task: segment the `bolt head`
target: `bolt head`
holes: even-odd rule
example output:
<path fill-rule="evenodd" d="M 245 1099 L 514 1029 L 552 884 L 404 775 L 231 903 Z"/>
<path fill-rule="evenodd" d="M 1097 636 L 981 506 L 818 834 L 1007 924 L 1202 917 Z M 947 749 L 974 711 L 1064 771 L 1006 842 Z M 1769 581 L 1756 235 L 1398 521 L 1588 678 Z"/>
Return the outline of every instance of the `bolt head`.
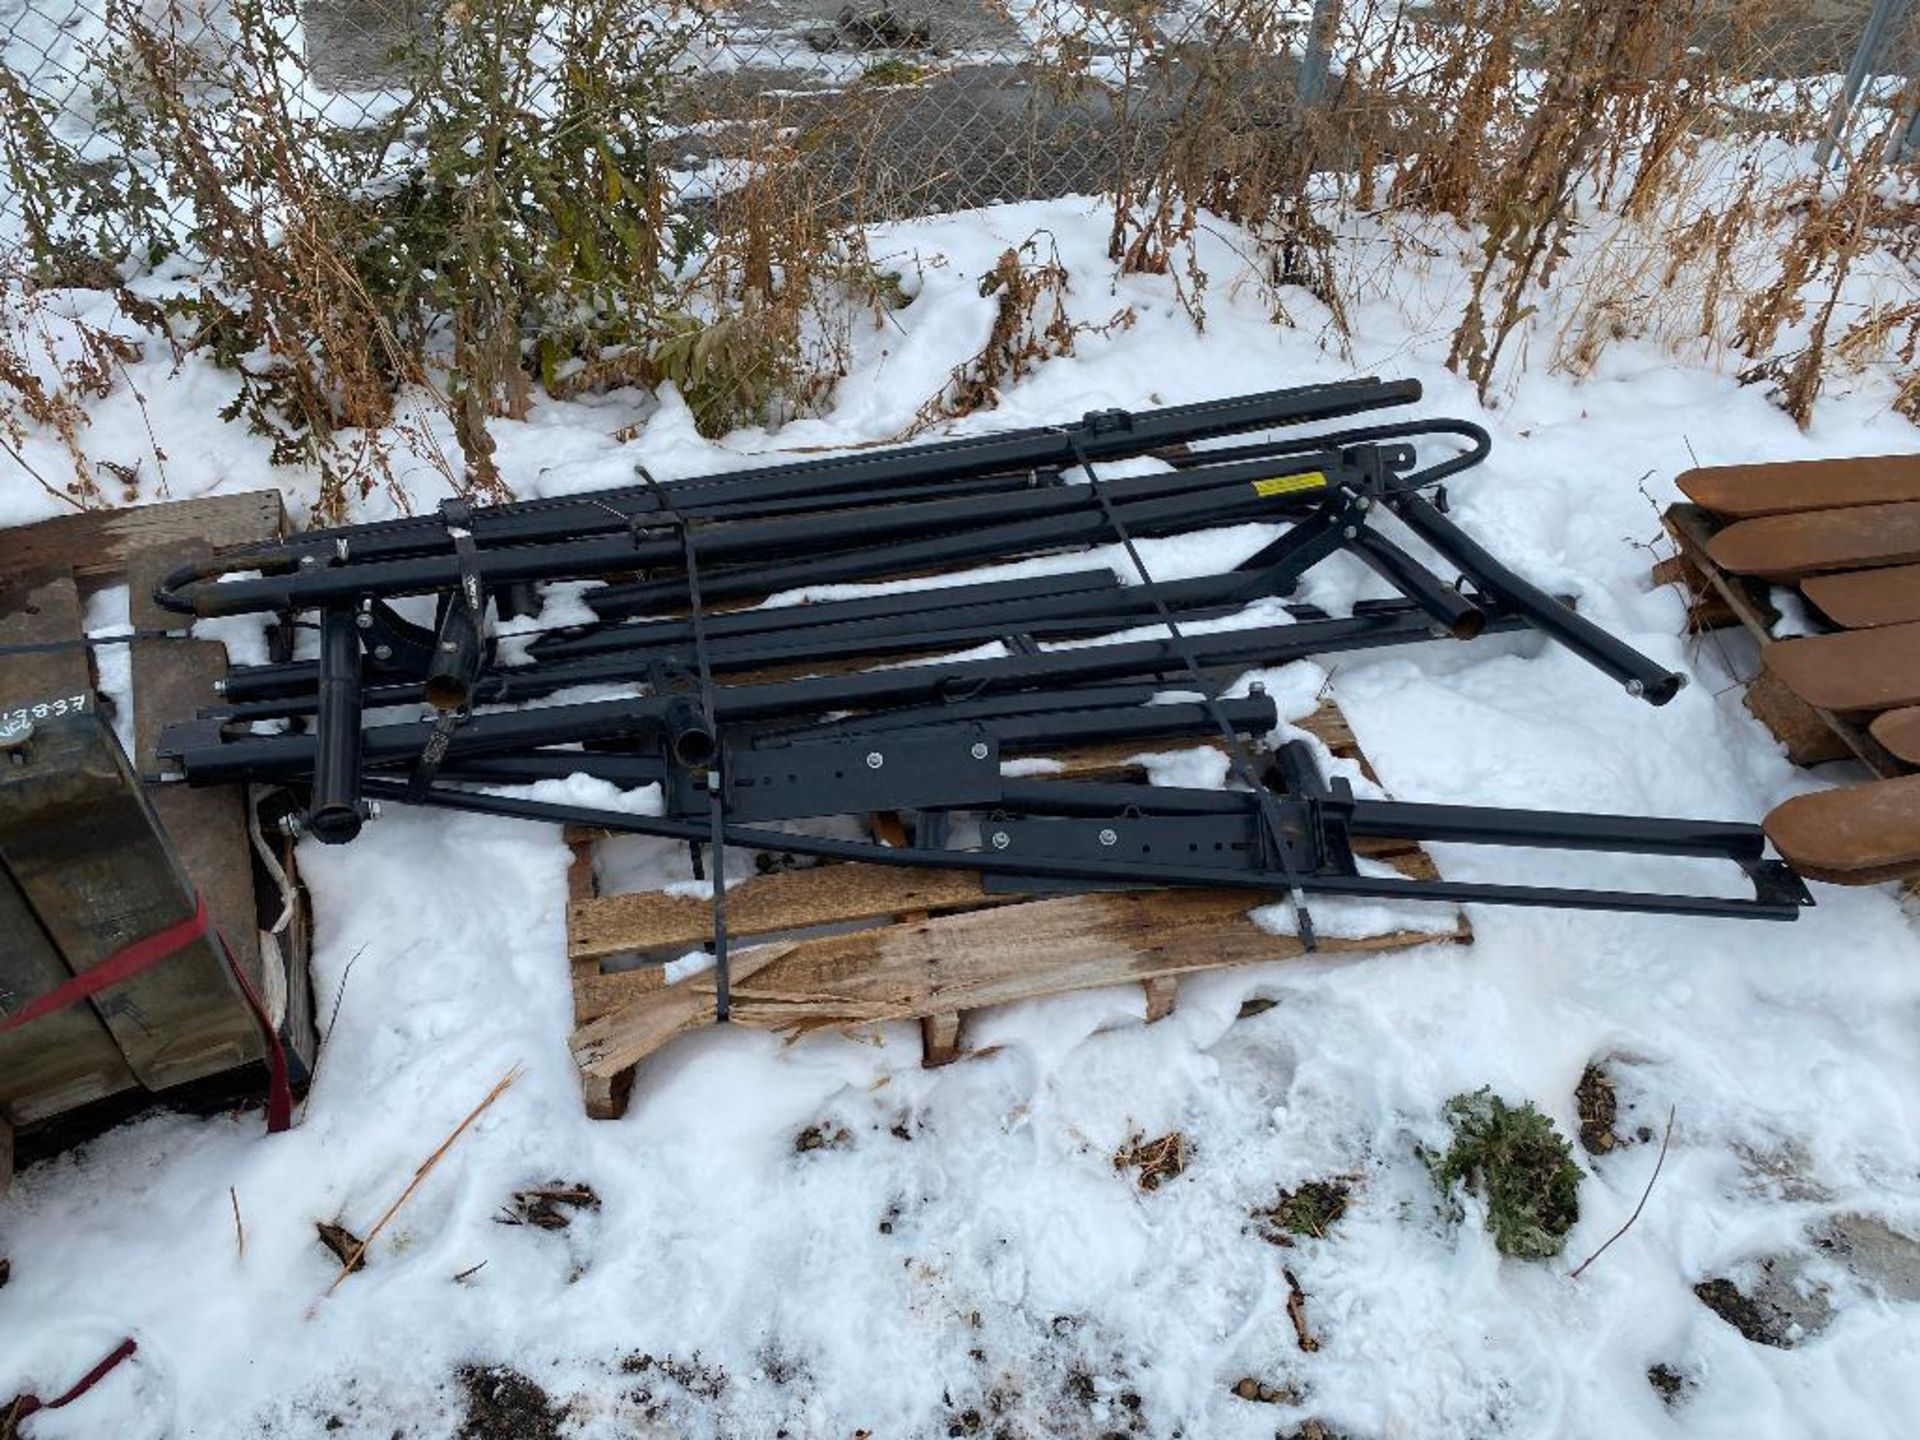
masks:
<path fill-rule="evenodd" d="M 870 769 L 878 770 L 884 766 L 884 757 L 882 753 L 877 751 L 867 753 L 864 761 Z"/>
<path fill-rule="evenodd" d="M 975 743 L 970 747 L 970 755 L 977 760 L 985 760 L 990 752 L 989 746 L 983 740 Z"/>
<path fill-rule="evenodd" d="M 372 613 L 362 610 L 355 615 L 355 624 L 362 629 L 370 629 L 374 625 Z"/>
<path fill-rule="evenodd" d="M 312 555 L 303 555 L 299 561 L 299 566 L 304 569 L 309 569 L 314 567 L 317 563 L 317 558 Z"/>
<path fill-rule="evenodd" d="M 1001 850 L 1007 849 L 1011 842 L 1011 836 L 1006 831 L 995 831 L 990 836 L 990 842 L 994 849 Z"/>
<path fill-rule="evenodd" d="M 392 658 L 393 651 L 390 645 L 381 644 L 375 647 L 373 652 L 376 659 L 386 661 Z"/>
<path fill-rule="evenodd" d="M 1344 528 L 1342 532 L 1344 538 L 1351 540 L 1357 538 L 1358 533 L 1358 526 L 1350 526 Z"/>
<path fill-rule="evenodd" d="M 1118 838 L 1117 832 L 1110 828 L 1103 828 L 1098 834 L 1098 842 L 1105 847 L 1111 847 L 1117 844 Z"/>

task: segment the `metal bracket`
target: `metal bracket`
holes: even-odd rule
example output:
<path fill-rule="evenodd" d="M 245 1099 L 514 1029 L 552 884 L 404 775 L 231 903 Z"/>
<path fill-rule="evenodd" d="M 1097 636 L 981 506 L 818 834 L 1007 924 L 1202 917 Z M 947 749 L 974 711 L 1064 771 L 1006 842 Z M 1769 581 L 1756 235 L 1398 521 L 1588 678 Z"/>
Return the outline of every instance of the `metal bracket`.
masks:
<path fill-rule="evenodd" d="M 988 818 L 981 823 L 981 844 L 986 851 L 1003 856 L 1216 869 L 1228 872 L 1259 872 L 1270 868 L 1260 816 L 1251 808 L 1242 813 L 1199 817 L 1037 818 Z M 1120 888 L 1152 888 L 1151 883 L 1125 887 L 1049 877 L 1031 877 L 988 872 L 983 877 L 983 888 L 990 893 L 1073 893 Z M 1289 835 L 1287 841 L 1298 865 L 1311 866 L 1311 859 Z"/>
<path fill-rule="evenodd" d="M 878 736 L 757 750 L 730 748 L 721 771 L 729 819 L 750 822 L 929 807 L 990 806 L 1000 799 L 999 746 L 991 736 L 977 730 L 924 738 Z"/>

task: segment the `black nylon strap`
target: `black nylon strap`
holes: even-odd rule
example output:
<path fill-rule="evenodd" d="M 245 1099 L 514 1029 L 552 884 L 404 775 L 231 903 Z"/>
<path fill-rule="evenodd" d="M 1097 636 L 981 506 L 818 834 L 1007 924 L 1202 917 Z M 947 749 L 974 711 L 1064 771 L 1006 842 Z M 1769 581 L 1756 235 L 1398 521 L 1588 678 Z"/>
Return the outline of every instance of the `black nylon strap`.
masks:
<path fill-rule="evenodd" d="M 441 502 L 439 513 L 453 543 L 459 571 L 459 595 L 468 607 L 476 626 L 480 623 L 484 606 L 484 597 L 478 565 L 478 552 L 472 530 L 472 506 L 465 500 L 454 498 Z"/>
<path fill-rule="evenodd" d="M 451 740 L 470 712 L 465 709 L 440 712 L 427 741 L 410 772 L 407 784 L 408 803 L 418 803 L 430 790 L 447 755 Z"/>
<path fill-rule="evenodd" d="M 721 748 L 716 738 L 715 751 L 708 772 L 711 831 L 710 848 L 717 1023 L 728 1023 L 731 1009 L 729 945 L 726 910 L 725 842 L 726 822 Z M 708 725 L 715 728 L 715 703 L 698 566 L 692 523 L 675 508 L 668 493 L 643 465 L 635 470 L 658 504 L 659 514 L 675 527 L 680 537 L 688 583 L 689 617 L 695 649 L 700 704 Z M 636 541 L 642 529 L 637 519 L 632 522 Z"/>
<path fill-rule="evenodd" d="M 1172 648 L 1182 661 L 1222 739 L 1234 774 L 1254 795 L 1286 887 L 1299 939 L 1306 952 L 1317 950 L 1317 940 L 1304 892 L 1287 846 L 1278 808 L 1232 725 L 1226 717 L 1193 656 L 1191 648 L 1160 593 L 1159 588 L 1075 433 L 1066 431 L 1071 448 L 1108 525 L 1125 550 L 1168 634 Z"/>

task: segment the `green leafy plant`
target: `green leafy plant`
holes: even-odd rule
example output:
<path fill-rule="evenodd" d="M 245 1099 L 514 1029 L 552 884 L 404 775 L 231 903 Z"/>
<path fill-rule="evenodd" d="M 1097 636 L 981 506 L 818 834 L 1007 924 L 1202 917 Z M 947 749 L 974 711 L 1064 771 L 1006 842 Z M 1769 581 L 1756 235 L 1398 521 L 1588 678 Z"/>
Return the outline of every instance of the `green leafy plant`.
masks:
<path fill-rule="evenodd" d="M 1571 1146 L 1530 1101 L 1514 1107 L 1484 1088 L 1450 1098 L 1442 1110 L 1454 1133 L 1450 1149 L 1432 1165 L 1436 1185 L 1448 1195 L 1458 1184 L 1486 1199 L 1489 1231 L 1501 1253 L 1527 1259 L 1544 1259 L 1561 1253 L 1579 1214 L 1578 1186 L 1583 1174 L 1573 1160 Z"/>

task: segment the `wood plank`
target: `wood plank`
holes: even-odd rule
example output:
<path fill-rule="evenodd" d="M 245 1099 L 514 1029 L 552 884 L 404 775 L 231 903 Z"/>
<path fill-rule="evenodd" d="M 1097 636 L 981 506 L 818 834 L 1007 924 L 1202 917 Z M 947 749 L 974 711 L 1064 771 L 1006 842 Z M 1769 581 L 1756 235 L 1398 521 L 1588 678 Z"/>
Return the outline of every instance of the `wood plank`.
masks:
<path fill-rule="evenodd" d="M 710 981 L 703 988 L 691 978 L 647 994 L 621 1009 L 577 1028 L 570 1042 L 591 1113 L 602 1119 L 605 1106 L 615 1103 L 634 1064 L 682 1032 L 712 1021 L 716 997 Z M 794 946 L 775 943 L 734 952 L 730 958 L 730 978 L 735 987 L 786 955 Z"/>
<path fill-rule="evenodd" d="M 610 973 L 576 974 L 574 985 L 575 1021 L 577 1028 L 612 1013 L 666 987 L 662 966 L 650 964 Z M 1431 880 L 1440 878 L 1437 867 L 1425 850 L 1410 849 L 1384 857 L 1398 872 L 1414 879 Z M 710 939 L 710 929 L 702 928 L 679 944 L 700 944 Z M 1019 896 L 994 896 L 986 899 L 1010 905 L 1024 903 Z M 735 896 L 755 881 L 748 881 L 730 891 L 730 920 Z M 710 925 L 710 912 L 702 901 L 701 925 Z M 1155 991 L 1149 983 L 1149 1008 L 1154 1004 Z M 860 866 L 864 869 L 885 868 Z"/>
<path fill-rule="evenodd" d="M 1920 621 L 1920 565 L 1905 565 L 1810 577 L 1801 584 L 1804 595 L 1833 623 L 1851 630 Z"/>
<path fill-rule="evenodd" d="M 923 1051 L 922 1068 L 937 1068 L 952 1063 L 959 1058 L 962 1017 L 958 1012 L 944 1012 L 920 1018 L 920 1023 Z"/>
<path fill-rule="evenodd" d="M 137 1082 L 93 1005 L 76 1005 L 0 1037 L 0 1112 L 23 1125 L 135 1086 Z M 11 875 L 0 867 L 0 1013 L 8 1012 L 65 982 L 72 973 Z M 56 695 L 93 694 L 87 650 L 76 647 L 0 655 L 0 709 Z M 0 646 L 76 640 L 82 632 L 78 592 L 70 577 L 47 578 L 13 596 L 14 609 L 0 615 Z"/>
<path fill-rule="evenodd" d="M 733 988 L 734 1022 L 768 1030 L 836 1027 L 956 1012 L 1066 991 L 1299 956 L 1298 940 L 1261 931 L 1247 916 L 1254 897 L 1243 891 L 1183 890 L 1075 895 L 790 943 L 771 961 L 752 948 L 738 954 Z M 572 1044 L 582 1074 L 605 1078 L 626 1069 L 711 1012 L 713 989 L 709 975 L 677 983 L 579 1029 Z M 1355 939 L 1323 937 L 1319 955 L 1361 953 L 1459 939 L 1465 932 L 1456 927 Z"/>
<path fill-rule="evenodd" d="M 1712 630 L 1742 623 L 1740 617 L 1714 588 L 1708 577 L 1684 551 L 1662 559 L 1654 565 L 1651 579 L 1656 586 L 1676 586 L 1684 592 L 1688 608 L 1686 623 L 1690 632 Z"/>
<path fill-rule="evenodd" d="M 661 990 L 665 985 L 663 966 L 649 963 L 636 968 L 608 973 L 575 974 L 574 985 L 575 1023 L 576 1027 L 615 1011 L 646 995 Z"/>
<path fill-rule="evenodd" d="M 1740 521 L 1714 535 L 1707 548 L 1713 563 L 1730 572 L 1789 582 L 1822 573 L 1909 564 L 1920 560 L 1920 503 L 1914 502 L 1772 516 Z"/>
<path fill-rule="evenodd" d="M 1911 454 L 1704 467 L 1684 471 L 1676 481 L 1682 492 L 1698 505 L 1731 519 L 1920 500 L 1920 454 Z"/>
<path fill-rule="evenodd" d="M 1724 571 L 1711 560 L 1708 547 L 1721 525 L 1707 511 L 1695 505 L 1674 505 L 1663 514 L 1663 523 L 1683 554 L 1733 614 L 1758 640 L 1767 640 L 1780 617 L 1771 600 L 1767 585 Z"/>
<path fill-rule="evenodd" d="M 1146 1000 L 1145 1021 L 1150 1024 L 1165 1018 L 1173 1012 L 1177 1004 L 1178 976 L 1154 976 L 1143 982 Z"/>
<path fill-rule="evenodd" d="M 195 906 L 187 877 L 164 839 L 117 742 L 99 717 L 82 713 L 38 727 L 27 762 L 0 767 L 0 857 L 71 972 L 82 973 L 130 943 L 193 917 Z M 131 1070 L 147 1088 L 161 1089 L 224 1071 L 258 1054 L 262 1043 L 250 1024 L 231 972 L 210 938 L 184 944 L 160 964 L 90 998 Z"/>
<path fill-rule="evenodd" d="M 1852 885 L 1872 884 L 1920 871 L 1920 775 L 1800 795 L 1778 805 L 1762 823 L 1775 848 L 1802 874 L 1829 883 Z"/>
<path fill-rule="evenodd" d="M 1853 751 L 1817 709 L 1807 704 L 1764 668 L 1748 685 L 1744 702 L 1747 709 L 1785 746 L 1789 759 L 1796 765 L 1809 766 L 1846 758 Z"/>
<path fill-rule="evenodd" d="M 69 575 L 42 575 L 26 581 L 0 598 L 0 646 L 59 645 L 63 648 L 0 654 L 0 710 L 58 697 L 93 696 L 94 682 L 88 649 L 79 642 L 83 634 L 81 608 L 77 586 Z"/>
<path fill-rule="evenodd" d="M 1808 704 L 1844 716 L 1863 715 L 1920 703 L 1920 622 L 1777 641 L 1762 650 L 1763 664 L 1779 681 Z"/>
<path fill-rule="evenodd" d="M 142 788 L 191 883 L 206 898 L 209 916 L 226 940 L 240 966 L 263 996 L 288 994 L 284 974 L 269 982 L 263 973 L 252 856 L 241 786 L 198 788 L 179 783 L 147 784 Z M 144 778 L 157 772 L 156 746 L 167 723 L 191 717 L 200 706 L 217 703 L 215 687 L 228 671 L 225 647 L 217 641 L 154 636 L 135 640 L 131 647 L 135 771 Z M 138 552 L 129 562 L 130 619 L 137 630 L 161 628 L 167 623 L 166 613 L 151 600 L 151 590 L 162 577 L 180 565 L 211 553 L 200 541 Z M 236 1043 L 258 1032 L 249 1015 L 235 1011 Z"/>
<path fill-rule="evenodd" d="M 744 937 L 887 917 L 909 910 L 944 911 L 958 906 L 1005 902 L 1005 897 L 987 896 L 973 872 L 905 869 L 882 865 L 848 864 L 817 866 L 753 876 L 728 889 L 728 933 Z M 711 940 L 712 908 L 710 901 L 656 891 L 581 899 L 569 905 L 569 955 L 575 961 L 685 947 Z"/>
<path fill-rule="evenodd" d="M 1896 758 L 1910 765 L 1920 766 L 1920 707 L 1905 707 L 1888 711 L 1874 718 L 1869 727 L 1871 734 Z"/>
<path fill-rule="evenodd" d="M 79 1003 L 0 1036 L 0 1118 L 26 1125 L 133 1087 L 138 1083 L 93 1006 Z M 66 982 L 72 973 L 10 874 L 0 868 L 0 1005 L 0 1014 L 9 1013 Z"/>
<path fill-rule="evenodd" d="M 103 579 L 114 575 L 142 548 L 196 540 L 216 549 L 275 540 L 287 533 L 287 515 L 279 490 L 256 490 L 196 499 L 60 516 L 28 526 L 0 531 L 0 576 L 63 568 L 84 579 Z"/>

